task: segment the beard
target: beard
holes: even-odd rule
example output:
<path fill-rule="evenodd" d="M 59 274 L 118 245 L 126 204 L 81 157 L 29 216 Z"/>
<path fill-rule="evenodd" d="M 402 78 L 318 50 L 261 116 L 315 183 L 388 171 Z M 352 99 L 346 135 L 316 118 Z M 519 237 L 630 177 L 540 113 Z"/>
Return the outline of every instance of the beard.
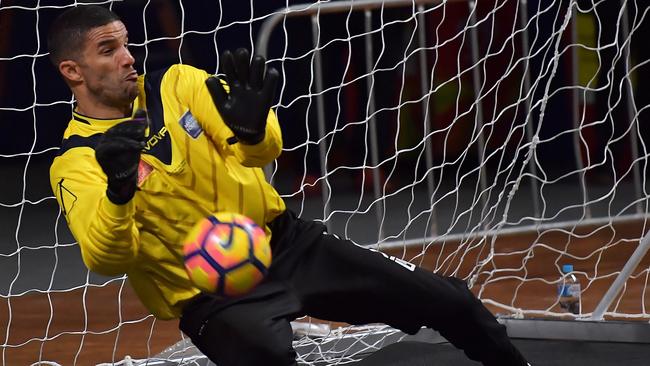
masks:
<path fill-rule="evenodd" d="M 101 103 L 110 106 L 120 108 L 126 108 L 130 107 L 132 102 L 136 99 L 139 93 L 137 83 L 125 81 L 116 82 L 109 86 L 105 82 L 94 85 L 88 84 L 88 89 L 92 94 L 97 96 Z"/>

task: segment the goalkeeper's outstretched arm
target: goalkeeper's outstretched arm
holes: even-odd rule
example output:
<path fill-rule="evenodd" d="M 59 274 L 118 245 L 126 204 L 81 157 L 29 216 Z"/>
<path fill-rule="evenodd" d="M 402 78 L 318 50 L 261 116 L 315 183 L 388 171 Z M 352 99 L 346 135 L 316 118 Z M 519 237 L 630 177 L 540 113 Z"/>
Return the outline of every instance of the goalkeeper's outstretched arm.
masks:
<path fill-rule="evenodd" d="M 251 63 L 247 65 L 250 56 L 246 50 L 241 49 L 236 52 L 236 59 L 228 50 L 223 55 L 227 82 L 196 68 L 186 65 L 173 65 L 166 73 L 165 78 L 174 78 L 177 94 L 190 109 L 207 135 L 224 156 L 234 154 L 242 165 L 250 167 L 262 167 L 276 159 L 280 155 L 282 148 L 282 136 L 277 117 L 271 108 L 274 99 L 278 76 L 277 70 L 270 68 L 264 73 L 264 57 L 256 56 Z M 234 67 L 235 61 L 239 65 Z"/>

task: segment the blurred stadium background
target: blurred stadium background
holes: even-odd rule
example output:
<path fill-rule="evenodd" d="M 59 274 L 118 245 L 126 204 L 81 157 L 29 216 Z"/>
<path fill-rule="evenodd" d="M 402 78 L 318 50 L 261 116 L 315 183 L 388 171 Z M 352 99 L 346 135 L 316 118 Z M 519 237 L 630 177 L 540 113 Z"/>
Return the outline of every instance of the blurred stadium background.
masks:
<path fill-rule="evenodd" d="M 285 153 L 270 170 L 274 184 L 290 206 L 304 217 L 325 220 L 333 231 L 363 245 L 379 246 L 392 254 L 435 270 L 467 279 L 494 312 L 529 317 L 559 315 L 555 286 L 560 275 L 558 266 L 568 261 L 574 264 L 583 284 L 583 313 L 591 313 L 648 230 L 650 121 L 649 100 L 650 51 L 643 38 L 650 30 L 648 6 L 643 0 L 627 1 L 624 14 L 620 2 L 481 0 L 474 9 L 468 1 L 432 2 L 420 11 L 416 3 L 405 7 L 319 15 L 317 29 L 323 85 L 317 86 L 311 17 L 287 17 L 269 36 L 267 57 L 282 72 L 283 84 L 277 107 L 285 142 Z M 0 333 L 3 365 L 20 365 L 49 360 L 64 364 L 89 364 L 152 357 L 182 339 L 175 322 L 156 321 L 142 309 L 124 278 L 107 278 L 87 272 L 49 188 L 48 168 L 60 142 L 72 108 L 72 96 L 47 58 L 45 39 L 50 22 L 73 1 L 4 1 L 0 1 L 0 266 Z M 182 62 L 216 73 L 219 53 L 240 47 L 255 48 L 263 22 L 277 10 L 305 1 L 204 1 L 133 0 L 103 2 L 121 16 L 127 27 L 137 70 L 143 72 Z M 646 291 L 650 259 L 643 255 L 607 317 L 648 322 Z M 535 170 L 528 170 L 526 151 L 531 147 L 526 125 L 536 132 Z M 417 44 L 419 16 L 425 20 L 424 37 L 427 49 Z M 376 126 L 376 156 L 372 157 L 369 125 Z M 532 85 L 523 93 L 526 75 L 532 76 Z M 538 226 L 537 230 L 519 232 L 517 228 Z M 366 71 L 366 61 L 372 60 L 372 73 Z M 327 149 L 324 168 L 320 148 Z M 629 36 L 623 34 L 625 14 Z M 422 79 L 430 93 L 422 94 Z"/>

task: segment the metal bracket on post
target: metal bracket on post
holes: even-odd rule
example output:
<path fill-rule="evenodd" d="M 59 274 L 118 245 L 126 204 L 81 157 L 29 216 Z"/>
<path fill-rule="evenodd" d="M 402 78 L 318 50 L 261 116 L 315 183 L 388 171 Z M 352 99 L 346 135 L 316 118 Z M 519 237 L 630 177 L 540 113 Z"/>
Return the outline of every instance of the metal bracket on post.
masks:
<path fill-rule="evenodd" d="M 603 316 L 617 296 L 627 280 L 643 258 L 650 248 L 650 230 L 642 239 L 640 243 L 611 286 L 601 300 L 592 314 L 590 320 L 603 320 Z"/>

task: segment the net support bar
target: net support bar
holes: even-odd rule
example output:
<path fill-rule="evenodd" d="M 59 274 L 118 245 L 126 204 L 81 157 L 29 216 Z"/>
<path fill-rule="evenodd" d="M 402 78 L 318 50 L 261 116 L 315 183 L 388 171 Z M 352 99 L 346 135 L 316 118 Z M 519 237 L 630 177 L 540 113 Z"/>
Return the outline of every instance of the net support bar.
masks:
<path fill-rule="evenodd" d="M 311 16 L 312 28 L 312 35 L 314 50 L 312 70 L 315 74 L 318 129 L 318 144 L 320 167 L 321 175 L 324 179 L 321 192 L 323 204 L 323 217 L 328 218 L 330 211 L 329 199 L 330 193 L 327 175 L 327 158 L 326 149 L 327 140 L 325 137 L 326 133 L 324 104 L 322 67 L 321 54 L 318 49 L 320 46 L 320 30 L 318 18 L 318 13 Z M 331 231 L 331 220 L 326 220 L 325 224 L 328 230 Z M 307 158 L 307 150 L 304 157 Z"/>
<path fill-rule="evenodd" d="M 473 89 L 476 100 L 476 109 L 474 129 L 477 135 L 477 155 L 479 162 L 479 177 L 480 191 L 478 192 L 481 202 L 481 208 L 480 212 L 484 211 L 487 205 L 487 198 L 484 192 L 487 192 L 487 180 L 484 156 L 485 148 L 485 142 L 483 118 L 483 109 L 481 92 L 484 86 L 484 82 L 480 74 L 479 67 L 472 67 L 473 83 Z M 479 52 L 479 47 L 477 17 L 477 1 L 469 1 L 468 3 L 470 14 L 470 37 L 472 61 L 476 65 L 482 64 L 485 71 L 485 60 L 480 61 Z"/>
<path fill-rule="evenodd" d="M 366 117 L 368 120 L 370 136 L 370 147 L 371 163 L 373 167 L 377 167 L 379 161 L 376 114 L 374 77 L 373 68 L 374 52 L 371 34 L 372 34 L 372 12 L 367 9 L 364 12 L 364 25 L 366 34 L 364 38 L 366 57 L 365 67 L 366 67 L 367 80 L 368 102 L 366 110 Z M 375 168 L 373 171 L 373 190 L 374 198 L 377 203 L 375 206 L 376 220 L 380 224 L 378 236 L 379 240 L 384 239 L 384 231 L 382 225 L 385 205 L 380 199 L 380 182 L 379 171 Z"/>
<path fill-rule="evenodd" d="M 427 71 L 426 36 L 425 30 L 426 24 L 424 15 L 425 9 L 421 3 L 418 7 L 417 21 L 419 46 L 423 49 L 419 54 L 420 82 L 421 94 L 427 96 L 422 104 L 422 113 L 424 121 L 424 126 L 423 130 L 426 137 L 425 144 L 425 162 L 427 169 L 427 188 L 431 203 L 430 223 L 429 227 L 430 231 L 430 235 L 438 235 L 436 209 L 433 204 L 435 200 L 435 170 L 431 169 L 433 165 L 433 153 L 432 138 L 428 138 L 431 133 L 430 101 L 433 88 L 433 75 L 435 68 L 435 64 L 431 71 L 431 77 Z M 436 55 L 436 63 L 437 61 L 437 53 Z"/>
<path fill-rule="evenodd" d="M 629 12 L 627 4 L 627 0 L 620 0 L 621 10 L 623 13 L 622 20 L 621 35 L 624 43 L 625 73 L 625 91 L 627 103 L 627 112 L 629 121 L 631 125 L 630 132 L 630 147 L 633 161 L 639 160 L 639 151 L 637 137 L 634 126 L 638 126 L 638 112 L 633 95 L 632 84 L 630 77 L 630 48 L 631 42 L 626 42 L 629 38 L 630 33 L 629 16 Z M 643 197 L 643 192 L 641 180 L 640 164 L 633 164 L 633 174 L 635 190 L 637 197 Z M 643 209 L 642 201 L 638 201 L 636 205 L 637 212 L 642 213 Z"/>
<path fill-rule="evenodd" d="M 605 313 L 618 295 L 627 280 L 643 258 L 650 248 L 650 230 L 642 239 L 640 243 L 613 283 L 603 297 L 592 314 L 591 320 L 602 320 Z"/>
<path fill-rule="evenodd" d="M 529 20 L 528 17 L 528 9 L 527 0 L 520 0 L 520 6 L 519 17 L 521 29 L 523 29 L 521 47 L 522 45 L 523 55 L 528 55 L 525 59 L 524 68 L 523 93 L 525 100 L 526 115 L 525 126 L 526 137 L 528 142 L 532 144 L 534 137 L 533 124 L 531 120 L 532 116 L 531 100 L 532 96 L 529 96 L 532 82 L 531 79 L 530 51 L 529 37 L 527 24 Z M 541 217 L 539 193 L 539 182 L 535 179 L 530 179 L 531 196 L 533 204 L 533 211 L 536 217 Z M 538 176 L 537 166 L 531 158 L 528 162 L 528 169 L 534 176 Z"/>
<path fill-rule="evenodd" d="M 528 225 L 497 229 L 493 230 L 483 230 L 472 232 L 456 233 L 452 233 L 422 238 L 416 238 L 404 240 L 392 240 L 381 243 L 366 243 L 361 245 L 384 250 L 397 249 L 431 243 L 435 244 L 444 242 L 467 241 L 477 238 L 492 236 L 504 237 L 508 236 L 539 232 L 548 230 L 569 228 L 573 230 L 584 227 L 609 224 L 634 222 L 642 220 L 650 220 L 650 214 L 632 214 L 612 217 L 602 217 L 583 220 L 576 220 L 556 222 L 551 222 L 543 224 Z"/>
<path fill-rule="evenodd" d="M 355 1 L 336 1 L 324 3 L 306 3 L 293 5 L 283 9 L 267 18 L 262 25 L 256 43 L 256 48 L 261 56 L 268 56 L 268 43 L 273 30 L 280 21 L 286 17 L 306 16 L 315 14 L 338 13 L 345 11 L 374 10 L 372 9 L 399 7 L 441 3 L 445 0 L 359 0 Z M 468 0 L 448 0 L 445 2 L 463 2 Z"/>
<path fill-rule="evenodd" d="M 589 196 L 586 184 L 586 175 L 585 166 L 581 151 L 581 140 L 580 119 L 578 114 L 580 109 L 579 91 L 578 88 L 573 88 L 572 95 L 572 122 L 575 130 L 572 134 L 574 149 L 574 157 L 577 168 L 580 172 L 579 177 L 581 191 L 584 203 L 589 202 Z M 577 86 L 579 82 L 578 71 L 578 47 L 572 47 L 571 55 L 572 73 L 572 84 Z M 572 11 L 571 39 L 573 44 L 577 44 L 577 11 Z M 584 208 L 585 218 L 592 218 L 591 208 L 585 204 Z"/>
<path fill-rule="evenodd" d="M 644 343 L 650 343 L 650 324 L 643 322 L 630 322 L 610 321 L 606 322 L 598 321 L 584 321 L 537 319 L 521 319 L 499 318 L 499 322 L 505 325 L 509 336 L 515 339 L 575 340 L 576 341 L 599 342 Z"/>

